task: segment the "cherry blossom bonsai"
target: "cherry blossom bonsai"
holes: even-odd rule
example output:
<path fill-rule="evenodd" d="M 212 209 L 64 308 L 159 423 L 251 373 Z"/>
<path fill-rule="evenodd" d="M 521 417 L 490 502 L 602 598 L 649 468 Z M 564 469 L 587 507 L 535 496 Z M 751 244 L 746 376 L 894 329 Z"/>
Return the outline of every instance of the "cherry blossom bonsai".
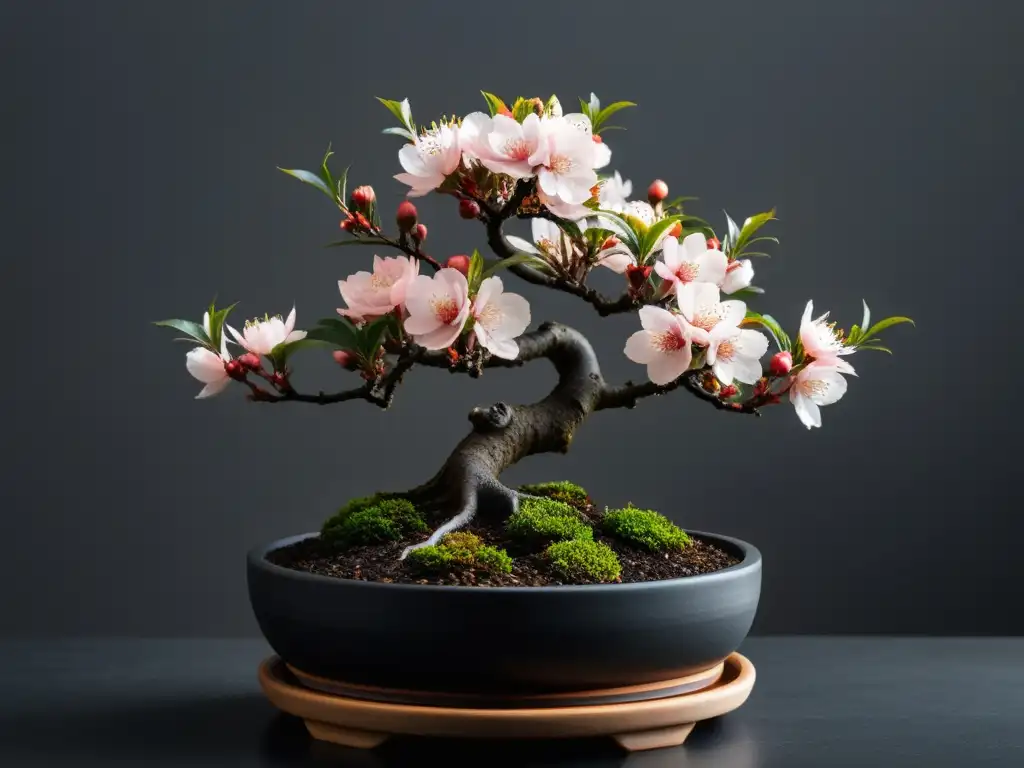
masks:
<path fill-rule="evenodd" d="M 849 357 L 860 350 L 886 350 L 878 334 L 909 319 L 895 316 L 872 323 L 866 302 L 861 322 L 844 333 L 808 302 L 795 335 L 759 308 L 764 292 L 755 285 L 753 261 L 779 240 L 763 232 L 775 211 L 756 213 L 739 224 L 727 215 L 721 239 L 707 221 L 689 213 L 690 198 L 669 199 L 666 182 L 654 180 L 644 200 L 631 199 L 632 184 L 617 173 L 606 175 L 612 153 L 604 138 L 610 118 L 633 103 L 602 105 L 594 94 L 573 113 L 564 113 L 558 99 L 517 99 L 510 104 L 485 92 L 486 110 L 416 126 L 408 101 L 380 100 L 399 123 L 384 132 L 402 138 L 397 178 L 414 198 L 434 193 L 453 197 L 460 217 L 480 221 L 489 252 L 438 258 L 427 253 L 427 230 L 411 200 L 398 205 L 393 227 L 382 221 L 373 187 L 346 188 L 347 171 L 335 176 L 327 155 L 317 171 L 285 170 L 326 195 L 342 214 L 340 246 L 365 246 L 375 251 L 371 270 L 355 272 L 338 283 L 344 307 L 307 330 L 297 330 L 296 311 L 247 321 L 240 330 L 227 323 L 232 307 L 210 306 L 201 321 L 164 320 L 197 345 L 186 356 L 187 371 L 204 385 L 197 398 L 210 398 L 236 382 L 257 403 L 333 404 L 359 400 L 387 410 L 410 368 L 425 365 L 476 378 L 493 369 L 548 359 L 558 372 L 558 383 L 544 399 L 527 405 L 496 404 L 470 412 L 472 428 L 432 479 L 408 492 L 391 490 L 349 502 L 326 522 L 318 538 L 293 545 L 292 567 L 360 579 L 375 578 L 363 565 L 325 570 L 323 560 L 356 548 L 364 564 L 371 549 L 395 562 L 379 579 L 465 584 L 589 583 L 623 581 L 623 557 L 680 557 L 676 576 L 733 566 L 738 558 L 709 545 L 693 560 L 699 542 L 650 509 L 598 510 L 584 490 L 565 481 L 510 489 L 499 479 L 504 470 L 530 454 L 568 451 L 578 426 L 595 411 L 634 407 L 643 399 L 682 390 L 722 412 L 755 416 L 786 399 L 807 428 L 821 427 L 821 408 L 842 399 L 854 370 Z M 604 380 L 594 348 L 580 332 L 554 321 L 531 329 L 531 306 L 505 284 L 510 277 L 580 299 L 603 316 L 635 312 L 640 329 L 623 341 L 625 356 L 646 368 L 646 382 L 614 384 Z M 330 350 L 345 375 L 359 376 L 356 385 L 333 392 L 303 390 L 294 380 L 296 353 L 309 348 Z M 549 568 L 546 581 L 514 576 L 511 553 Z M 621 293 L 608 298 L 587 283 L 593 272 L 621 275 Z M 532 242 L 505 232 L 507 221 L 530 220 Z M 628 581 L 666 577 L 650 562 L 632 569 Z M 443 580 L 454 571 L 471 577 Z"/>

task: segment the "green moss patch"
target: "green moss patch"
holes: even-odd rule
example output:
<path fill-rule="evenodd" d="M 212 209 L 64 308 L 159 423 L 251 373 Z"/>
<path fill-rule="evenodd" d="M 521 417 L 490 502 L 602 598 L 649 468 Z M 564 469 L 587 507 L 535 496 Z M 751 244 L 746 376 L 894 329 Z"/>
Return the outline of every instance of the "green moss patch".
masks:
<path fill-rule="evenodd" d="M 551 544 L 545 553 L 553 570 L 567 581 L 578 582 L 613 582 L 620 578 L 621 565 L 614 551 L 605 544 L 586 539 L 575 539 Z"/>
<path fill-rule="evenodd" d="M 479 538 L 472 533 L 456 532 L 444 537 L 439 544 L 420 548 L 410 552 L 406 559 L 409 568 L 417 573 L 439 575 L 454 571 L 471 569 L 491 573 L 512 573 L 512 559 L 504 550 L 483 544 Z"/>
<path fill-rule="evenodd" d="M 585 521 L 581 512 L 568 504 L 550 499 L 521 497 L 518 510 L 506 522 L 506 531 L 509 536 L 525 544 L 546 544 L 558 541 L 577 539 L 593 539 L 593 528 Z"/>
<path fill-rule="evenodd" d="M 428 532 L 428 526 L 412 503 L 402 498 L 377 495 L 369 497 L 357 498 L 349 502 L 323 524 L 320 537 L 326 542 L 344 548 L 355 546 L 378 544 L 401 540 L 412 534 Z"/>
<path fill-rule="evenodd" d="M 549 498 L 565 503 L 580 509 L 586 509 L 592 504 L 589 495 L 581 486 L 567 481 L 555 481 L 536 484 L 522 485 L 518 490 L 524 494 Z"/>
<path fill-rule="evenodd" d="M 628 504 L 627 508 L 611 510 L 606 513 L 601 522 L 601 528 L 604 533 L 631 544 L 656 552 L 677 551 L 686 548 L 690 543 L 690 537 L 681 529 L 661 514 L 652 510 L 640 509 Z"/>

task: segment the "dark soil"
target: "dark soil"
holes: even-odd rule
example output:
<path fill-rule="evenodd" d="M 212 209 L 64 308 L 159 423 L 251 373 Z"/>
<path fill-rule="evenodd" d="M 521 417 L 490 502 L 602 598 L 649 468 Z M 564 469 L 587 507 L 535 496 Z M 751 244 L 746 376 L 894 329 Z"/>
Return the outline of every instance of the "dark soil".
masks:
<path fill-rule="evenodd" d="M 381 545 L 352 548 L 339 552 L 315 537 L 271 552 L 267 560 L 283 567 L 331 577 L 391 583 L 473 586 L 553 586 L 567 583 L 548 568 L 541 550 L 526 549 L 506 537 L 501 523 L 490 524 L 478 522 L 464 529 L 479 536 L 483 542 L 506 550 L 513 559 L 512 574 L 493 574 L 459 571 L 429 578 L 411 573 L 399 556 L 406 546 L 426 539 L 426 537 Z M 621 562 L 621 582 L 642 582 L 678 578 L 717 571 L 740 562 L 735 556 L 696 538 L 682 552 L 658 553 L 636 548 L 601 533 L 595 524 L 594 539 L 612 547 Z M 594 524 L 598 521 L 601 513 L 591 508 L 585 512 Z"/>

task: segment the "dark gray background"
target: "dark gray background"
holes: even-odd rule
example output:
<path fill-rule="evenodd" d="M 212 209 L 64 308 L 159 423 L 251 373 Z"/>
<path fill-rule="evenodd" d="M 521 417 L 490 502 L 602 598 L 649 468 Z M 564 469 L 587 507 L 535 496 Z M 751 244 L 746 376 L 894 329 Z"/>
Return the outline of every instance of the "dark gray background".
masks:
<path fill-rule="evenodd" d="M 314 527 L 347 497 L 423 481 L 465 432 L 468 407 L 501 399 L 526 402 L 543 394 L 553 378 L 542 364 L 472 382 L 435 371 L 414 371 L 388 414 L 358 402 L 327 409 L 249 405 L 237 391 L 204 403 L 183 366 L 185 348 L 148 322 L 170 316 L 197 317 L 214 292 L 249 316 L 297 307 L 301 326 L 339 306 L 335 280 L 369 263 L 369 252 L 322 250 L 337 234 L 337 215 L 322 196 L 275 171 L 275 165 L 309 167 L 331 142 L 356 183 L 373 182 L 385 211 L 399 202 L 397 138 L 379 134 L 392 120 L 372 97 L 411 98 L 416 117 L 481 109 L 480 88 L 509 96 L 558 93 L 566 105 L 589 93 L 640 102 L 623 120 L 630 130 L 609 134 L 614 163 L 641 190 L 658 175 L 677 193 L 701 195 L 700 211 L 720 222 L 723 206 L 739 218 L 776 204 L 783 247 L 759 265 L 765 308 L 794 330 L 808 297 L 848 325 L 859 320 L 862 295 L 877 314 L 911 314 L 919 325 L 889 334 L 896 356 L 862 353 L 846 399 L 824 411 L 825 428 L 808 434 L 787 405 L 758 420 L 719 413 L 683 393 L 591 419 L 566 457 L 535 457 L 508 472 L 508 482 L 571 477 L 608 505 L 632 501 L 661 509 L 688 527 L 729 533 L 760 545 L 767 565 L 759 632 L 1021 633 L 1019 542 L 1024 534 L 1017 483 L 1021 358 L 1017 333 L 1021 197 L 1020 7 L 999 1 L 630 3 L 46 2 L 2 4 L 4 292 L 8 340 L 4 371 L 4 496 L 0 631 L 19 634 L 254 634 L 245 595 L 243 553 L 253 544 Z M 611 381 L 643 374 L 620 353 L 636 317 L 603 319 L 571 298 L 521 286 L 538 317 L 566 320 L 592 335 Z M 458 220 L 450 199 L 421 204 L 432 252 L 440 256 L 483 246 L 479 226 Z M 310 352 L 296 378 L 304 388 L 343 386 L 345 376 Z"/>

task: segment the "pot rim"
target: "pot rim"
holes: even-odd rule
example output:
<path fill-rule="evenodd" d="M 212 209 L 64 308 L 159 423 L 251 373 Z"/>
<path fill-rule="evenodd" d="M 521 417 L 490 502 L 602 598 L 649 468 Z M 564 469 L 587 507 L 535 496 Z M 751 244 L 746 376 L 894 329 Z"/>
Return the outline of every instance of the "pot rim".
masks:
<path fill-rule="evenodd" d="M 271 552 L 320 535 L 318 531 L 290 536 L 251 549 L 246 557 L 249 566 L 274 575 L 313 583 L 355 585 L 359 588 L 468 594 L 473 593 L 487 594 L 496 591 L 503 593 L 604 592 L 622 592 L 680 587 L 684 584 L 698 586 L 732 578 L 740 573 L 760 569 L 762 561 L 761 552 L 753 545 L 740 539 L 710 532 L 686 530 L 689 535 L 716 543 L 725 542 L 741 552 L 743 558 L 733 566 L 713 572 L 675 578 L 636 582 L 537 586 L 489 586 L 485 588 L 469 587 L 461 585 L 411 584 L 366 581 L 321 575 L 277 565 L 269 561 L 266 556 Z"/>

